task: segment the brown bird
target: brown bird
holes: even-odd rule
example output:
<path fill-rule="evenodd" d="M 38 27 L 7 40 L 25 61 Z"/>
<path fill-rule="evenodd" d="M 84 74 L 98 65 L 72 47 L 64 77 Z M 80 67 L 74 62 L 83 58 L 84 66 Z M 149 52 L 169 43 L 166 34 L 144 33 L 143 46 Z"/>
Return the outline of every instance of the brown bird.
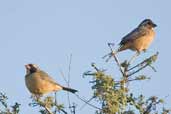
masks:
<path fill-rule="evenodd" d="M 145 51 L 147 50 L 149 46 L 152 42 L 155 36 L 155 32 L 154 29 L 157 25 L 153 23 L 151 19 L 146 19 L 144 20 L 139 24 L 137 28 L 136 28 L 124 37 L 122 39 L 120 43 L 119 44 L 120 46 L 117 51 L 109 54 L 108 53 L 109 57 L 109 58 L 113 55 L 111 54 L 115 54 L 122 51 L 129 49 L 135 51 L 136 51 L 136 56 L 137 56 L 141 53 L 139 52 Z M 105 55 L 104 57 L 106 57 Z"/>
<path fill-rule="evenodd" d="M 57 83 L 45 72 L 41 70 L 40 70 L 38 66 L 34 64 L 29 64 L 25 65 L 26 70 L 25 81 L 25 82 L 28 89 L 33 95 L 38 96 L 42 96 L 42 95 L 47 93 L 56 91 L 63 90 L 73 93 L 77 92 L 77 90 L 66 87 L 63 86 Z"/>

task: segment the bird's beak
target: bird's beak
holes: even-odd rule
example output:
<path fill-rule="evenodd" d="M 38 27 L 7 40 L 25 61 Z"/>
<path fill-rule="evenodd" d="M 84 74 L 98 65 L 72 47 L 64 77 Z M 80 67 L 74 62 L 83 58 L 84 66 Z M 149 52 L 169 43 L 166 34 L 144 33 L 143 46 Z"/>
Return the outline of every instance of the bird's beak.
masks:
<path fill-rule="evenodd" d="M 158 26 L 154 23 L 153 22 L 153 27 L 157 27 Z"/>
<path fill-rule="evenodd" d="M 26 70 L 27 69 L 30 69 L 30 66 L 29 65 L 25 65 Z"/>

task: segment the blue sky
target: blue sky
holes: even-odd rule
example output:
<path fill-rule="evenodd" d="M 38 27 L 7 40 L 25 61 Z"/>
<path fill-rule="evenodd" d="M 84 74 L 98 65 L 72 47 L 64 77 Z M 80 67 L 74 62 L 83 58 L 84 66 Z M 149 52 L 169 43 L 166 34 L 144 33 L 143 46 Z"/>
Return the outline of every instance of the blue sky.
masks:
<path fill-rule="evenodd" d="M 72 54 L 71 74 L 71 86 L 79 90 L 79 95 L 83 96 L 87 99 L 91 97 L 91 85 L 88 83 L 91 78 L 82 78 L 83 72 L 91 69 L 90 65 L 93 61 L 99 66 L 105 68 L 114 69 L 111 71 L 116 76 L 118 76 L 118 69 L 112 61 L 110 63 L 106 63 L 100 58 L 106 54 L 109 50 L 106 44 L 109 42 L 113 42 L 116 44 L 120 42 L 121 38 L 137 26 L 144 18 L 151 18 L 158 26 L 156 29 L 156 36 L 154 41 L 147 52 L 141 55 L 140 60 L 151 55 L 157 51 L 160 53 L 158 61 L 154 65 L 158 71 L 155 73 L 151 70 L 147 69 L 142 72 L 152 77 L 151 81 L 139 82 L 130 85 L 134 92 L 138 94 L 144 93 L 147 96 L 156 95 L 163 98 L 167 96 L 165 101 L 171 101 L 170 74 L 169 76 L 170 66 L 170 60 L 171 56 L 170 52 L 171 46 L 170 44 L 171 40 L 170 30 L 171 22 L 170 24 L 171 17 L 170 13 L 171 9 L 169 0 L 142 0 L 144 1 L 131 0 L 127 1 L 123 0 L 118 1 L 114 0 L 59 0 L 14 0 L 0 0 L 0 50 L 1 54 L 0 61 L 1 65 L 0 66 L 1 77 L 0 84 L 0 91 L 6 93 L 9 97 L 9 102 L 12 103 L 16 101 L 22 104 L 21 109 L 21 114 L 25 114 L 29 113 L 36 114 L 38 109 L 29 108 L 28 104 L 32 101 L 29 99 L 30 94 L 25 86 L 24 78 L 25 74 L 25 70 L 24 65 L 28 63 L 35 63 L 39 65 L 41 69 L 48 72 L 54 79 L 61 84 L 66 85 L 66 84 L 61 75 L 60 71 L 63 71 L 66 76 L 68 72 L 69 55 Z M 83 103 L 73 95 L 71 95 L 72 100 L 79 104 L 77 112 L 82 114 L 93 113 L 94 109 L 88 106 L 79 111 L 79 108 Z M 66 96 L 66 92 L 58 92 L 58 98 L 61 103 L 67 104 L 67 99 L 62 96 Z M 135 53 L 130 51 L 126 51 L 118 55 L 123 60 Z M 171 105 L 167 102 L 167 106 L 171 108 Z"/>

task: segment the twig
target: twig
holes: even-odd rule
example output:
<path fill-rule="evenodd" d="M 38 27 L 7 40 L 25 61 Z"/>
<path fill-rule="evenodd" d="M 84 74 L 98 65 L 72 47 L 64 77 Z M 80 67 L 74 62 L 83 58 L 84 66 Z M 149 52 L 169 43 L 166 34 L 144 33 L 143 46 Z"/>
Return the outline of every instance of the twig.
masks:
<path fill-rule="evenodd" d="M 143 61 L 129 69 L 127 70 L 129 71 L 137 67 L 141 66 L 145 63 L 146 63 L 151 60 L 152 60 L 152 58 L 158 55 L 158 52 L 155 52 L 157 53 L 153 55 Z M 149 65 L 152 69 L 156 72 L 156 70 L 153 66 Z"/>
<path fill-rule="evenodd" d="M 160 103 L 160 101 L 156 101 L 156 100 L 155 98 L 153 102 L 153 99 L 149 105 L 148 105 L 146 109 L 143 113 L 144 114 L 149 114 L 151 111 L 152 107 Z"/>
<path fill-rule="evenodd" d="M 151 65 L 148 66 L 155 72 L 157 72 L 157 70 Z"/>
<path fill-rule="evenodd" d="M 67 112 L 65 110 L 61 109 L 60 110 L 65 114 L 67 114 Z"/>
<path fill-rule="evenodd" d="M 55 105 L 56 107 L 54 113 L 56 114 L 57 113 L 57 108 L 58 104 L 57 102 L 56 91 L 55 93 Z M 64 114 L 68 114 L 67 113 L 65 110 L 61 109 L 59 110 L 58 111 L 62 111 Z"/>
<path fill-rule="evenodd" d="M 92 63 L 91 65 L 97 72 L 100 71 L 96 66 L 95 63 Z"/>
<path fill-rule="evenodd" d="M 137 70 L 129 74 L 128 73 L 128 77 L 129 77 L 140 71 L 149 65 L 147 64 Z"/>
<path fill-rule="evenodd" d="M 70 107 L 68 108 L 70 108 L 72 112 L 71 113 L 75 114 L 76 112 L 75 108 L 76 110 L 76 104 L 74 102 L 73 105 Z"/>
<path fill-rule="evenodd" d="M 88 103 L 95 98 L 93 97 L 89 99 L 89 101 L 88 99 L 84 105 L 82 105 L 80 109 L 84 108 L 87 104 Z"/>
<path fill-rule="evenodd" d="M 55 93 L 55 105 L 57 105 L 57 103 L 56 92 Z M 55 114 L 56 114 L 57 110 L 55 107 Z"/>
<path fill-rule="evenodd" d="M 71 66 L 72 58 L 72 54 L 70 54 L 69 64 L 68 69 L 68 88 L 70 85 L 69 86 L 70 83 L 70 78 Z"/>
<path fill-rule="evenodd" d="M 147 62 L 147 59 L 134 66 L 127 70 L 130 71 L 136 68 L 136 67 L 140 67 L 141 66 L 146 62 Z"/>
<path fill-rule="evenodd" d="M 69 62 L 68 71 L 68 78 L 67 85 L 69 88 L 70 84 L 70 76 L 71 66 L 72 58 L 72 54 L 70 54 Z M 69 92 L 67 92 L 67 96 L 69 107 L 71 107 L 70 97 L 69 96 Z M 70 110 L 72 114 L 72 112 L 74 111 Z"/>
<path fill-rule="evenodd" d="M 90 106 L 96 109 L 101 110 L 102 110 L 102 109 L 96 106 L 89 103 L 78 95 L 76 94 L 75 94 L 78 99 L 79 99 Z"/>
<path fill-rule="evenodd" d="M 128 82 L 140 80 L 141 79 L 130 79 L 126 81 L 128 81 Z"/>
<path fill-rule="evenodd" d="M 136 59 L 136 57 L 140 55 L 140 53 L 138 52 L 136 52 L 135 55 L 132 56 L 128 63 L 129 66 L 130 64 L 130 63 Z"/>
<path fill-rule="evenodd" d="M 108 45 L 109 49 L 110 47 L 111 53 L 112 55 L 117 64 L 119 68 L 121 73 L 122 73 L 123 77 L 125 75 L 124 71 L 123 71 L 118 59 L 117 58 L 109 42 Z"/>
<path fill-rule="evenodd" d="M 128 71 L 130 71 L 136 68 L 136 67 L 140 67 L 141 66 L 149 60 L 151 58 L 147 58 L 149 59 L 146 59 L 138 64 L 134 66 L 127 70 Z"/>
<path fill-rule="evenodd" d="M 47 106 L 43 106 L 49 114 L 53 114 Z"/>
<path fill-rule="evenodd" d="M 61 75 L 67 85 L 68 82 L 67 79 L 66 79 L 64 74 L 62 70 L 60 68 L 60 71 Z"/>
<path fill-rule="evenodd" d="M 156 72 L 155 68 L 153 66 L 151 66 L 151 64 L 149 64 L 149 61 L 151 61 L 154 62 L 153 58 L 154 59 L 154 57 L 157 57 L 158 56 L 158 52 L 150 57 L 146 59 L 140 63 L 129 69 L 128 69 L 129 72 L 130 70 L 135 69 L 136 67 L 143 66 L 141 67 L 137 70 L 129 74 L 128 74 L 128 77 L 142 70 L 142 69 L 144 69 L 145 67 L 150 66 Z M 145 64 L 145 65 L 144 64 Z M 143 65 L 144 65 L 144 66 Z"/>
<path fill-rule="evenodd" d="M 32 99 L 36 101 L 39 106 L 44 107 L 46 111 L 50 114 L 53 114 L 50 109 L 45 105 L 47 104 L 43 104 L 41 100 L 39 99 Z"/>

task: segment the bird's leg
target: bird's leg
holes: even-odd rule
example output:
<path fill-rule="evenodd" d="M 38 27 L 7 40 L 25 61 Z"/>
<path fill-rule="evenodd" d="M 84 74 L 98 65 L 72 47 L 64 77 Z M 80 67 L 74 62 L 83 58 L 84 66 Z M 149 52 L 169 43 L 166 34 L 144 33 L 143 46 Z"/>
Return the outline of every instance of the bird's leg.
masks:
<path fill-rule="evenodd" d="M 137 51 L 131 58 L 128 63 L 129 66 L 130 64 L 130 63 L 134 61 L 136 57 L 140 55 L 140 52 Z"/>

